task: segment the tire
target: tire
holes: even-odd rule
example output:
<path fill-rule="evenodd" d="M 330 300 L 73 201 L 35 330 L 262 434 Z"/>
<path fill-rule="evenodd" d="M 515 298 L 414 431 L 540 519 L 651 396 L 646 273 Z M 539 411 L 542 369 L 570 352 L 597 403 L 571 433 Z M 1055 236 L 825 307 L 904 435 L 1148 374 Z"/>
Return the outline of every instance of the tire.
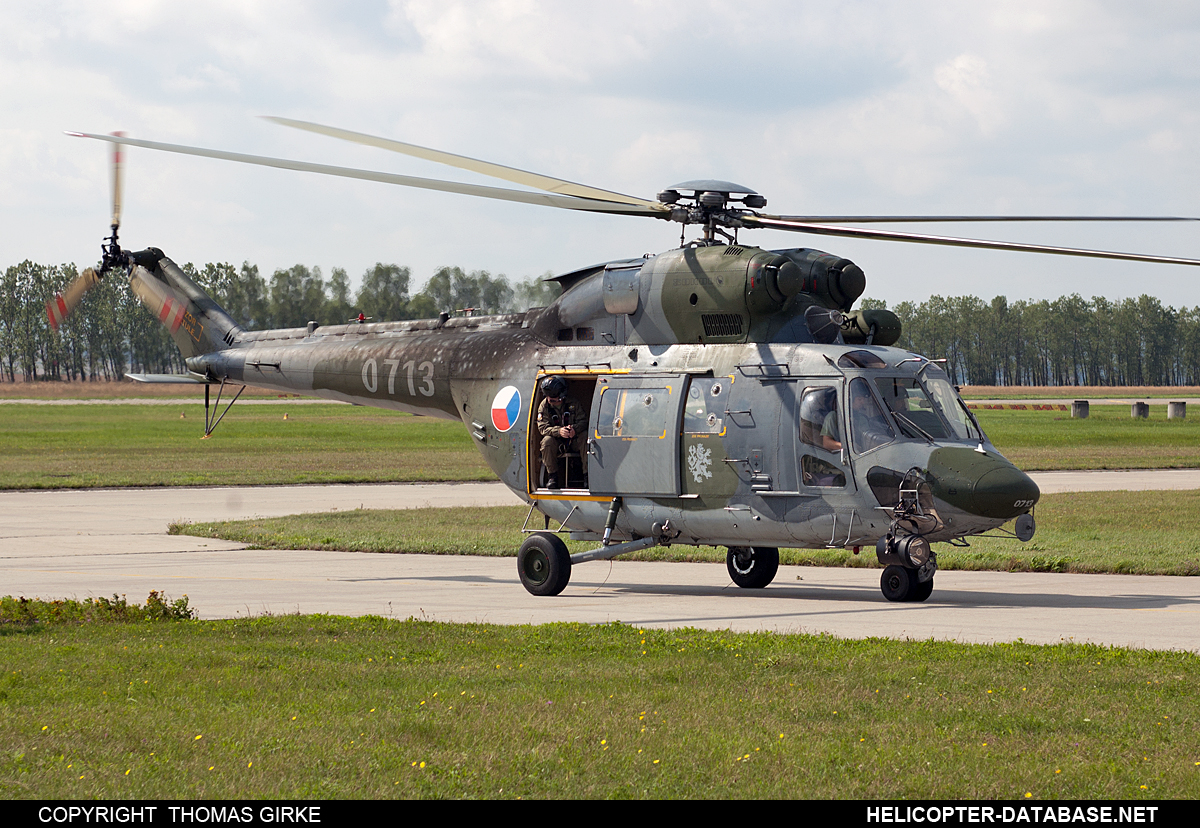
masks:
<path fill-rule="evenodd" d="M 881 577 L 881 592 L 887 600 L 893 602 L 902 602 L 910 600 L 913 593 L 913 586 L 915 579 L 915 571 L 896 565 L 889 565 L 884 570 Z"/>
<path fill-rule="evenodd" d="M 908 600 L 912 602 L 923 602 L 929 598 L 933 590 L 934 579 L 932 578 L 923 583 L 917 583 L 915 573 L 912 574 L 912 586 Z"/>
<path fill-rule="evenodd" d="M 541 596 L 551 596 L 560 594 L 568 584 L 571 573 L 571 559 L 565 543 L 555 534 L 539 532 L 531 535 L 520 547 L 517 560 L 518 572 L 522 584 L 530 594 Z"/>
<path fill-rule="evenodd" d="M 777 548 L 765 547 L 729 547 L 727 554 L 727 570 L 732 581 L 741 588 L 761 589 L 771 583 L 777 573 L 779 565 L 779 553 Z"/>

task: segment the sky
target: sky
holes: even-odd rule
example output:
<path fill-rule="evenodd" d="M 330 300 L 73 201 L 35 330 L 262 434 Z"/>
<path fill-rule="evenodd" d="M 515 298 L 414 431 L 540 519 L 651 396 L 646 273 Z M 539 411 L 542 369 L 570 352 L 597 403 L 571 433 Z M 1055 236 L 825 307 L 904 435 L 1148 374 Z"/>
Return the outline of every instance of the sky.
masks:
<path fill-rule="evenodd" d="M 768 197 L 766 211 L 788 214 L 965 214 L 1200 215 L 1200 5 L 1187 2 L 857 2 L 613 0 L 603 5 L 530 0 L 322 2 L 257 0 L 182 3 L 151 0 L 18 0 L 0 4 L 0 78 L 0 268 L 21 262 L 93 264 L 109 225 L 108 148 L 64 133 L 125 131 L 132 137 L 473 183 L 512 185 L 420 160 L 284 128 L 257 116 L 280 115 L 393 138 L 647 198 L 680 180 L 731 179 Z M 642 218 L 597 215 L 136 150 L 128 152 L 121 240 L 128 248 L 159 247 L 178 262 L 256 263 L 265 273 L 296 264 L 346 268 L 354 281 L 377 261 L 408 265 L 417 286 L 445 264 L 519 279 L 677 247 L 680 225 Z M 868 274 L 867 295 L 894 303 L 941 295 L 1049 299 L 1074 293 L 1119 299 L 1148 293 L 1175 307 L 1200 305 L 1200 268 L 836 239 L 760 230 L 743 233 L 741 240 L 767 248 L 814 247 L 852 259 Z M 935 225 L 897 229 L 1200 258 L 1200 222 L 1164 225 Z"/>

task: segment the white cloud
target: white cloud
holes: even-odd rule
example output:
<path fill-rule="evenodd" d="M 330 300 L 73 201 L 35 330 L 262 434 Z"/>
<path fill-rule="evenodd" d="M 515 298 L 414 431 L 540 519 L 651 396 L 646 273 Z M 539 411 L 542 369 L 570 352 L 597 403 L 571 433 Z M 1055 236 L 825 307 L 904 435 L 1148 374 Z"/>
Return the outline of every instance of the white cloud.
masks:
<path fill-rule="evenodd" d="M 334 123 L 645 196 L 682 178 L 713 177 L 735 180 L 765 193 L 771 209 L 786 213 L 1053 212 L 1195 213 L 1200 133 L 1200 10 L 1179 4 L 1004 3 L 975 5 L 932 3 L 656 2 L 625 0 L 601 6 L 539 2 L 384 2 L 337 5 L 314 2 L 60 2 L 3 5 L 0 18 L 11 48 L 1 54 L 0 123 L 0 262 L 92 258 L 108 217 L 103 148 L 61 136 L 62 129 L 124 130 L 141 137 L 448 178 L 476 178 L 414 160 L 278 128 L 252 116 L 278 114 Z M 359 272 L 379 260 L 411 264 L 419 280 L 447 262 L 521 275 L 668 248 L 679 230 L 657 222 L 579 215 L 136 151 L 130 155 L 126 226 L 130 243 L 154 243 L 183 260 L 253 260 L 268 270 L 300 261 Z M 1099 290 L 1122 296 L 1149 284 L 1166 302 L 1196 304 L 1193 274 L 1176 270 L 810 239 L 775 233 L 752 239 L 769 246 L 815 245 L 861 260 L 871 281 L 867 292 L 895 301 L 958 291 L 1038 297 Z M 1194 231 L 1176 227 L 1149 234 L 1129 228 L 983 227 L 979 234 L 1101 247 L 1137 247 L 1200 257 Z"/>
<path fill-rule="evenodd" d="M 986 136 L 992 135 L 1005 121 L 1000 102 L 991 88 L 991 80 L 986 60 L 976 55 L 963 54 L 935 68 L 934 78 L 938 86 L 975 119 L 981 132 Z"/>

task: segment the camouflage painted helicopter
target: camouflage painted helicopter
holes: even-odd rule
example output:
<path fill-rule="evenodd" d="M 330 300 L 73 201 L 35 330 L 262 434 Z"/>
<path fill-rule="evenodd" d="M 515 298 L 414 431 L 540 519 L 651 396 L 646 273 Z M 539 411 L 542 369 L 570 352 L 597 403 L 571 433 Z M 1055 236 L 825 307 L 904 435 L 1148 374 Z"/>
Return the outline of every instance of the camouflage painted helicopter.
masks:
<path fill-rule="evenodd" d="M 89 269 L 47 308 L 56 327 L 100 276 L 121 270 L 144 305 L 168 328 L 195 383 L 220 389 L 206 424 L 206 437 L 218 423 L 221 393 L 228 385 L 254 386 L 463 421 L 496 476 L 527 502 L 544 515 L 546 531 L 533 531 L 518 552 L 519 579 L 533 595 L 557 595 L 567 586 L 573 565 L 659 545 L 681 544 L 726 546 L 728 575 L 740 587 L 765 588 L 777 573 L 779 547 L 876 549 L 884 597 L 891 601 L 924 601 L 932 591 L 937 566 L 936 541 L 966 546 L 970 537 L 995 530 L 1025 542 L 1034 536 L 1038 486 L 997 451 L 937 360 L 896 348 L 901 324 L 888 310 L 852 310 L 865 288 L 864 271 L 845 258 L 813 249 L 766 250 L 738 242 L 739 230 L 770 228 L 812 234 L 1189 265 L 1197 260 L 865 229 L 842 224 L 931 221 L 1194 221 L 1177 217 L 785 216 L 765 214 L 766 198 L 748 187 L 716 180 L 685 181 L 647 200 L 400 142 L 298 121 L 272 119 L 282 124 L 455 166 L 543 191 L 533 192 L 463 184 L 101 135 L 68 133 L 114 143 L 114 216 L 99 270 Z M 121 145 L 584 211 L 651 217 L 701 229 L 699 238 L 661 254 L 601 263 L 555 277 L 562 294 L 547 307 L 494 317 L 443 313 L 436 319 L 245 331 L 157 248 L 128 252 L 119 246 Z M 554 427 L 575 426 L 587 439 L 563 441 L 562 480 L 550 480 L 537 422 L 545 387 L 573 404 L 548 410 Z M 598 544 L 589 551 L 570 555 L 561 535 Z M 180 377 L 140 376 L 143 381 L 179 381 Z M 564 409 L 587 422 L 566 423 Z"/>

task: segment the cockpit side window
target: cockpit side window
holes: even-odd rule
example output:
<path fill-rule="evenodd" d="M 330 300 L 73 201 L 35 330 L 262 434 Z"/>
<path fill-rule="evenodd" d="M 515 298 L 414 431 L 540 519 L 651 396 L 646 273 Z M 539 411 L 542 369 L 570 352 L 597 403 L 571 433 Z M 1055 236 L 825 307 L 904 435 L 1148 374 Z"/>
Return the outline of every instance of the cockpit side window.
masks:
<path fill-rule="evenodd" d="M 800 442 L 810 447 L 803 454 L 800 461 L 802 482 L 807 486 L 832 487 L 845 487 L 847 475 L 834 463 L 840 458 L 843 446 L 843 438 L 838 409 L 837 390 L 831 387 L 806 389 L 801 401 L 798 427 Z"/>
<path fill-rule="evenodd" d="M 808 389 L 803 396 L 800 409 L 799 435 L 802 442 L 832 453 L 840 453 L 842 446 L 842 438 L 837 405 L 837 391 L 833 388 Z"/>
<path fill-rule="evenodd" d="M 894 441 L 896 437 L 895 432 L 872 394 L 867 380 L 860 377 L 851 380 L 849 394 L 851 406 L 850 414 L 852 442 L 855 451 L 860 454 Z"/>

